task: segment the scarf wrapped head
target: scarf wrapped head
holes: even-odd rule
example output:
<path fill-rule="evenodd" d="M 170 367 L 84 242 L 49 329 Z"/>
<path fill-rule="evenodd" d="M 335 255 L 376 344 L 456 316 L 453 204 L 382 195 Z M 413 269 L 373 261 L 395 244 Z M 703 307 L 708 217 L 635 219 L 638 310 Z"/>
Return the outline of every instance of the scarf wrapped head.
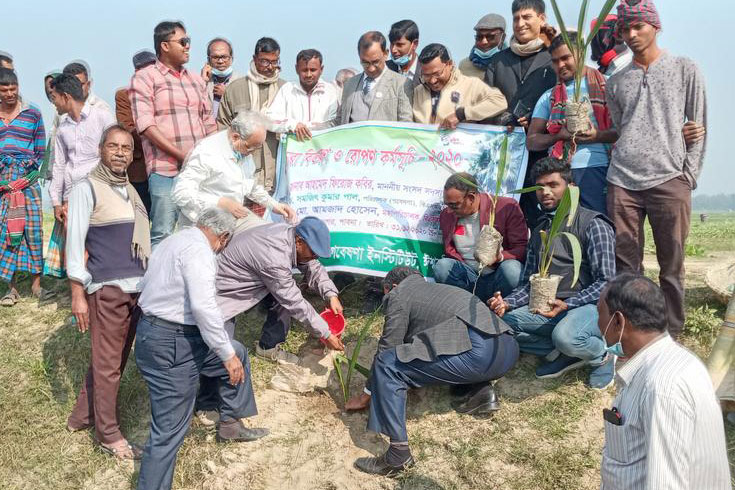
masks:
<path fill-rule="evenodd" d="M 616 41 L 614 36 L 617 23 L 617 15 L 608 15 L 600 27 L 597 33 L 590 43 L 591 51 L 591 58 L 603 66 L 609 65 L 609 60 L 604 60 L 608 63 L 603 62 L 603 58 L 610 57 L 614 58 L 616 54 L 615 49 Z M 594 29 L 597 23 L 596 19 L 591 22 L 590 31 Z M 611 52 L 613 54 L 607 54 Z"/>
<path fill-rule="evenodd" d="M 618 17 L 615 31 L 615 35 L 618 39 L 622 39 L 622 30 L 632 25 L 637 22 L 644 22 L 649 24 L 658 30 L 662 29 L 659 15 L 655 6 L 652 0 L 622 0 L 617 8 L 617 15 Z"/>

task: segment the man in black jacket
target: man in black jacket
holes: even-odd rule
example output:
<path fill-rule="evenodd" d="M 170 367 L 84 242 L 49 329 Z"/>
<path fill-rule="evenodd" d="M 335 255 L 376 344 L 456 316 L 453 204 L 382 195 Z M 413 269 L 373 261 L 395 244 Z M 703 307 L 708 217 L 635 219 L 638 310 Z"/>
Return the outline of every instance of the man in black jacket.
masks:
<path fill-rule="evenodd" d="M 500 378 L 514 366 L 518 358 L 519 348 L 507 325 L 490 311 L 484 303 L 471 293 L 452 286 L 426 282 L 417 270 L 407 267 L 396 267 L 389 272 L 383 281 L 385 300 L 385 323 L 373 364 L 366 392 L 348 401 L 345 408 L 355 410 L 370 407 L 368 429 L 390 437 L 390 448 L 381 457 L 359 458 L 354 465 L 361 471 L 372 474 L 393 475 L 412 465 L 414 461 L 409 448 L 406 427 L 406 388 L 416 388 L 433 384 L 465 385 L 472 384 L 477 388 L 467 401 L 458 407 L 458 411 L 471 414 L 487 413 L 498 409 L 498 402 L 488 381 Z"/>
<path fill-rule="evenodd" d="M 573 253 L 567 239 L 558 235 L 551 244 L 552 258 L 549 274 L 561 276 L 555 299 L 550 306 L 551 310 L 538 312 L 530 310 L 530 276 L 538 272 L 543 251 L 541 231 L 548 233 L 555 213 L 568 187 L 574 186 L 571 170 L 566 162 L 550 157 L 538 161 L 533 171 L 534 183 L 543 188 L 537 191 L 544 212 L 529 241 L 524 269 L 520 284 L 510 295 L 504 298 L 498 292 L 489 302 L 489 307 L 514 330 L 522 352 L 548 357 L 558 354 L 553 360 L 541 364 L 536 371 L 537 378 L 556 378 L 568 371 L 585 366 L 592 366 L 588 384 L 595 389 L 604 389 L 614 381 L 614 364 L 612 356 L 606 355 L 606 344 L 597 325 L 598 321 L 597 303 L 607 282 L 615 276 L 615 234 L 611 221 L 602 214 L 579 206 L 572 224 L 562 226 L 561 231 L 570 233 L 578 239 L 582 253 L 578 281 L 573 281 Z"/>
<path fill-rule="evenodd" d="M 545 5 L 544 0 L 514 0 L 512 5 L 513 23 L 513 36 L 508 47 L 491 58 L 486 74 L 486 83 L 499 89 L 506 98 L 508 105 L 507 112 L 498 117 L 496 123 L 504 125 L 519 125 L 527 129 L 529 124 L 532 112 L 541 95 L 556 84 L 556 76 L 551 64 L 551 57 L 543 38 L 554 35 L 548 32 L 553 29 L 546 25 Z M 531 229 L 540 215 L 538 208 L 538 202 L 533 193 L 527 193 L 522 196 L 520 203 L 528 224 Z M 536 161 L 545 156 L 545 152 L 529 152 L 529 157 L 524 186 L 529 185 L 530 171 Z"/>

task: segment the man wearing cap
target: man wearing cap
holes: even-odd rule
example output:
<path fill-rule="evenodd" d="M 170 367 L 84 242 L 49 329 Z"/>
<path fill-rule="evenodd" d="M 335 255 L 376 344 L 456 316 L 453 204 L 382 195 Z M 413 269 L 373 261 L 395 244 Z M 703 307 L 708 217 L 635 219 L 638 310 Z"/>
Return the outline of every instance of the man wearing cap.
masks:
<path fill-rule="evenodd" d="M 609 79 L 606 88 L 606 98 L 613 124 L 620 136 L 613 149 L 607 177 L 608 185 L 607 204 L 609 217 L 614 221 L 616 232 L 616 263 L 619 272 L 641 272 L 644 246 L 643 222 L 646 217 L 650 223 L 660 268 L 659 282 L 666 298 L 669 333 L 675 338 L 681 333 L 684 323 L 684 246 L 689 232 L 691 211 L 691 195 L 701 171 L 705 152 L 705 139 L 687 146 L 682 131 L 682 122 L 690 120 L 706 127 L 706 105 L 705 82 L 696 64 L 690 59 L 670 54 L 657 46 L 657 36 L 662 26 L 653 2 L 649 0 L 626 0 L 619 4 L 616 35 L 622 38 L 633 53 L 634 62 Z"/>
<path fill-rule="evenodd" d="M 115 112 L 118 123 L 124 127 L 132 134 L 134 142 L 133 156 L 133 160 L 127 170 L 129 180 L 137 192 L 145 206 L 147 212 L 150 213 L 151 203 L 148 187 L 148 178 L 141 140 L 134 121 L 129 96 L 129 89 L 126 87 L 118 89 L 115 95 Z M 135 72 L 156 62 L 156 57 L 154 53 L 146 50 L 142 50 L 135 54 L 132 59 Z"/>
<path fill-rule="evenodd" d="M 318 291 L 334 313 L 340 314 L 343 309 L 338 297 L 338 290 L 328 276 L 326 271 L 317 259 L 330 257 L 331 253 L 329 231 L 325 223 L 316 217 L 306 217 L 296 226 L 280 223 L 267 224 L 234 236 L 230 244 L 219 257 L 216 282 L 218 302 L 224 318 L 229 320 L 226 327 L 232 337 L 235 316 L 250 309 L 262 302 L 268 311 L 260 339 L 256 346 L 256 356 L 274 361 L 298 362 L 298 357 L 282 349 L 282 345 L 285 341 L 293 318 L 306 325 L 311 333 L 323 339 L 328 347 L 335 350 L 344 350 L 341 340 L 330 333 L 327 323 L 304 297 L 292 275 L 293 268 L 298 268 L 303 274 L 310 289 Z M 203 410 L 211 408 L 199 406 Z"/>
<path fill-rule="evenodd" d="M 506 47 L 505 43 L 506 33 L 506 20 L 500 15 L 492 13 L 484 16 L 478 21 L 474 28 L 475 34 L 475 43 L 472 48 L 468 57 L 461 61 L 458 66 L 460 72 L 466 76 L 476 77 L 484 81 L 485 76 L 490 59 L 493 55 Z"/>

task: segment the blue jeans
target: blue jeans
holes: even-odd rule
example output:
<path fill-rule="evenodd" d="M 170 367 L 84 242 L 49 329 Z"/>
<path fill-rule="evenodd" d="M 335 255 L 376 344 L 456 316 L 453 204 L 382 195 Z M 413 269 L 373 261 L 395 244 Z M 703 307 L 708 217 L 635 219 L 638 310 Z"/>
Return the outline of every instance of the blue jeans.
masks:
<path fill-rule="evenodd" d="M 596 362 L 603 359 L 605 352 L 605 342 L 598 327 L 598 313 L 595 305 L 591 304 L 568 310 L 550 319 L 538 314 L 531 314 L 526 306 L 507 312 L 502 318 L 516 333 L 516 339 L 522 352 L 529 353 L 540 356 L 545 356 L 555 349 L 568 356 Z"/>
<path fill-rule="evenodd" d="M 433 271 L 436 282 L 456 286 L 466 290 L 472 292 L 477 282 L 475 293 L 482 301 L 487 301 L 496 291 L 500 291 L 503 296 L 509 295 L 519 284 L 523 266 L 519 261 L 511 259 L 504 260 L 493 270 L 484 272 L 478 282 L 478 273 L 474 268 L 463 262 L 450 258 L 442 258 L 434 264 Z"/>
<path fill-rule="evenodd" d="M 601 167 L 592 167 L 588 168 L 572 169 L 573 180 L 580 190 L 580 204 L 584 207 L 601 213 L 607 216 L 607 178 L 608 166 Z"/>
<path fill-rule="evenodd" d="M 151 425 L 150 436 L 145 446 L 138 483 L 138 490 L 171 489 L 177 453 L 185 437 L 191 421 L 200 375 L 216 379 L 220 401 L 220 420 L 227 421 L 256 415 L 257 411 L 251 381 L 249 360 L 246 349 L 238 342 L 232 340 L 232 345 L 245 370 L 245 381 L 237 386 L 230 385 L 228 373 L 219 357 L 205 344 L 196 326 L 177 325 L 143 316 L 138 322 L 135 352 L 137 365 L 148 387 L 151 405 Z"/>
<path fill-rule="evenodd" d="M 369 412 L 368 429 L 389 436 L 392 442 L 408 442 L 406 427 L 406 407 L 407 389 L 439 384 L 472 384 L 498 379 L 507 373 L 517 362 L 519 351 L 517 342 L 507 333 L 496 336 L 490 336 L 472 328 L 468 328 L 472 349 L 457 355 L 439 356 L 433 361 L 414 360 L 404 363 L 398 360 L 395 348 L 385 350 L 376 356 L 368 383 L 371 394 Z"/>
<path fill-rule="evenodd" d="M 151 205 L 151 244 L 153 248 L 161 241 L 173 233 L 177 223 L 178 209 L 171 198 L 171 194 L 174 178 L 153 173 L 149 176 L 148 183 Z"/>

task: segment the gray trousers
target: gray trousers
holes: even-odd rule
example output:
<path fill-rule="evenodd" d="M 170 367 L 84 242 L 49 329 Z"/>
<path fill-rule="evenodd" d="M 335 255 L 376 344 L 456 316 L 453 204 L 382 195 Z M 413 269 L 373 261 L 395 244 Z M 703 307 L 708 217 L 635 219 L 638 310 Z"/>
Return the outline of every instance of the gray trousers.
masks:
<path fill-rule="evenodd" d="M 155 490 L 171 488 L 178 449 L 183 442 L 191 421 L 200 375 L 216 381 L 218 396 L 220 400 L 220 420 L 225 421 L 254 416 L 257 412 L 251 381 L 249 358 L 245 347 L 237 341 L 232 341 L 232 345 L 245 370 L 245 382 L 233 387 L 229 382 L 229 376 L 221 360 L 204 342 L 196 326 L 180 325 L 149 317 L 143 315 L 138 324 L 135 352 L 137 365 L 148 387 L 151 404 L 151 432 L 145 447 L 138 482 L 138 490 Z"/>

